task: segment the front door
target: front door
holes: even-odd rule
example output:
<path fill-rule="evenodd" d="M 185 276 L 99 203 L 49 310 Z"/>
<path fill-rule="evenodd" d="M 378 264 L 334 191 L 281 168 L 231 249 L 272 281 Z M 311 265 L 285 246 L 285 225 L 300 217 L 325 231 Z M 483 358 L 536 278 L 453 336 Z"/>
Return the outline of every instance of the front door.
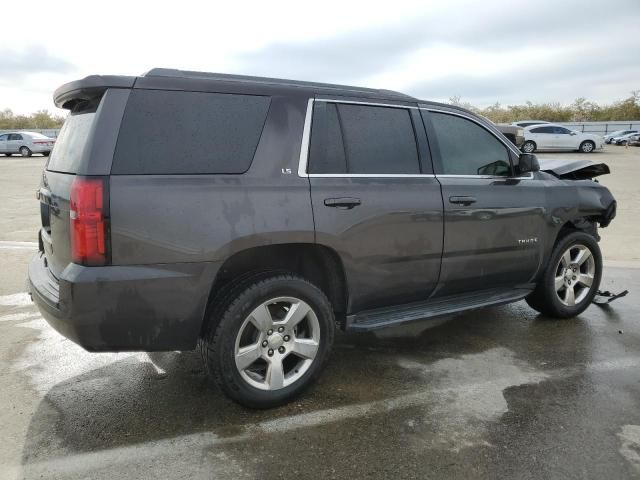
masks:
<path fill-rule="evenodd" d="M 577 136 L 570 130 L 564 127 L 554 126 L 554 131 L 556 139 L 556 146 L 561 149 L 577 149 L 578 147 L 576 138 Z"/>
<path fill-rule="evenodd" d="M 4 135 L 0 135 L 0 153 L 8 153 L 7 146 L 8 136 L 10 135 L 6 134 L 2 134 Z"/>
<path fill-rule="evenodd" d="M 440 281 L 436 295 L 446 295 L 497 287 L 510 287 L 530 282 L 536 274 L 541 260 L 545 197 L 543 188 L 529 175 L 525 178 L 513 177 L 512 157 L 517 155 L 516 150 L 478 119 L 448 110 L 422 111 L 432 147 L 436 175 L 442 186 L 445 217 L 444 246 Z"/>
<path fill-rule="evenodd" d="M 360 102 L 316 100 L 313 107 L 312 126 L 307 170 L 301 173 L 309 175 L 317 242 L 338 252 L 344 266 L 348 288 L 350 312 L 426 299 L 437 285 L 442 249 L 443 221 L 441 189 L 433 174 L 426 137 L 418 111 L 415 107 L 373 105 Z"/>

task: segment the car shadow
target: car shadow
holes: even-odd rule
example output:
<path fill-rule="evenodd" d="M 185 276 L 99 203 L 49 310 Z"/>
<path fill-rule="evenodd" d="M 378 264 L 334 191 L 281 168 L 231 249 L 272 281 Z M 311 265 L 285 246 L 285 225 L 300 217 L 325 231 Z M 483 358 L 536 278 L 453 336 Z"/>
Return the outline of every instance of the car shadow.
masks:
<path fill-rule="evenodd" d="M 589 332 L 584 321 L 577 319 L 564 322 L 550 334 L 548 326 L 537 320 L 536 314 L 522 303 L 510 306 L 490 308 L 437 321 L 422 321 L 390 331 L 366 334 L 338 333 L 331 360 L 318 382 L 301 397 L 282 407 L 270 410 L 248 410 L 227 399 L 206 376 L 200 357 L 196 352 L 168 352 L 148 354 L 148 362 L 136 357 L 127 357 L 102 367 L 88 371 L 55 385 L 46 394 L 31 419 L 24 444 L 22 460 L 24 478 L 35 478 L 42 474 L 42 465 L 56 458 L 139 445 L 203 433 L 213 433 L 218 440 L 233 439 L 247 432 L 248 427 L 306 414 L 384 400 L 430 388 L 430 380 L 422 372 L 404 368 L 399 359 L 416 362 L 427 367 L 437 361 L 481 352 L 498 347 L 509 349 L 526 361 L 536 363 L 564 340 L 565 350 L 568 336 L 575 344 L 588 341 Z"/>

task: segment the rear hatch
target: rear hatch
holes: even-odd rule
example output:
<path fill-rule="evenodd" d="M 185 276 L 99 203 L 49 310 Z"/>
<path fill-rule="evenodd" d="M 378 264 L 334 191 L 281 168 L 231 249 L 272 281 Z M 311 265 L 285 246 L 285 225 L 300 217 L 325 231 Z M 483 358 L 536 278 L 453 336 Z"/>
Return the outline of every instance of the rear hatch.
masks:
<path fill-rule="evenodd" d="M 59 278 L 60 274 L 72 260 L 72 224 L 70 204 L 74 183 L 82 165 L 84 148 L 88 142 L 96 116 L 96 111 L 99 104 L 99 98 L 94 100 L 80 103 L 71 111 L 60 132 L 45 169 L 42 175 L 41 185 L 37 193 L 40 204 L 41 220 L 42 226 L 39 236 L 39 246 L 44 253 L 49 270 L 54 277 Z"/>

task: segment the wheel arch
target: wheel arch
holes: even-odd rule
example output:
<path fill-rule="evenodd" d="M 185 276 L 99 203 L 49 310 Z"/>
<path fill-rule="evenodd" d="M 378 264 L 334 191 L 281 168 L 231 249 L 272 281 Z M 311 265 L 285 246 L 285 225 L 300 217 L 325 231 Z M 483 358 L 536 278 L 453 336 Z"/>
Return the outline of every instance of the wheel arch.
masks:
<path fill-rule="evenodd" d="M 339 256 L 335 250 L 322 245 L 310 243 L 286 243 L 251 247 L 237 252 L 227 258 L 219 268 L 212 285 L 201 331 L 205 331 L 210 310 L 214 303 L 240 283 L 272 272 L 277 273 L 285 272 L 301 276 L 315 285 L 323 291 L 330 301 L 338 321 L 343 322 L 348 303 L 348 291 L 344 266 Z"/>

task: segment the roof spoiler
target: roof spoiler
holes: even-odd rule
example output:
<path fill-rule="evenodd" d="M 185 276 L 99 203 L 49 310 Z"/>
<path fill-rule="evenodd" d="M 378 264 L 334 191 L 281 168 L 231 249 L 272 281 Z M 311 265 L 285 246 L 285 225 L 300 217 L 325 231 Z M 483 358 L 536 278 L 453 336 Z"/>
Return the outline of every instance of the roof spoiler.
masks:
<path fill-rule="evenodd" d="M 108 88 L 132 88 L 135 83 L 136 77 L 130 76 L 110 76 L 92 75 L 79 80 L 73 81 L 65 84 L 56 89 L 53 96 L 54 103 L 58 108 L 73 109 L 78 103 L 100 97 Z"/>

